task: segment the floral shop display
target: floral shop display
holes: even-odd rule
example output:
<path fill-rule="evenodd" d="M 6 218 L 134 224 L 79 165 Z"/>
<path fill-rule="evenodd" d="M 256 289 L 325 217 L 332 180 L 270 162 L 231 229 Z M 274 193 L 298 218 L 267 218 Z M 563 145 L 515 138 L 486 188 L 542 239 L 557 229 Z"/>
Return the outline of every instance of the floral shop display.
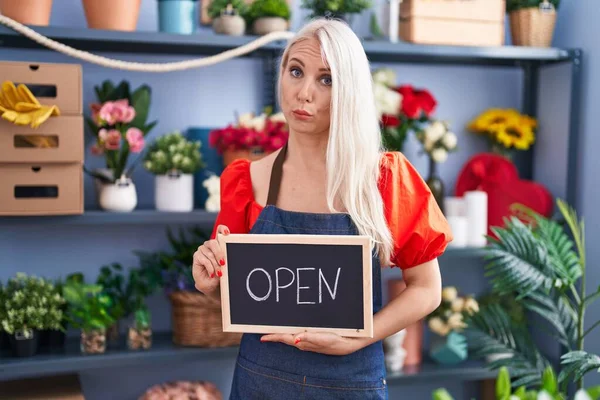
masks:
<path fill-rule="evenodd" d="M 191 212 L 194 207 L 194 173 L 204 166 L 200 151 L 201 141 L 189 141 L 178 131 L 174 131 L 156 139 L 149 148 L 144 159 L 144 165 L 145 169 L 155 175 L 155 206 L 158 211 L 181 212 Z"/>
<path fill-rule="evenodd" d="M 512 44 L 518 46 L 545 47 L 551 47 L 555 29 L 560 0 L 506 0 L 506 8 L 509 18 Z"/>
<path fill-rule="evenodd" d="M 432 192 L 440 209 L 444 212 L 444 199 L 445 189 L 444 184 L 439 174 L 438 165 L 445 162 L 448 157 L 448 153 L 456 151 L 457 147 L 457 135 L 451 131 L 448 123 L 443 121 L 431 120 L 433 121 L 415 134 L 417 138 L 423 147 L 423 152 L 427 154 L 429 159 L 429 171 L 426 183 Z"/>
<path fill-rule="evenodd" d="M 437 102 L 430 92 L 424 89 L 417 89 L 409 85 L 396 86 L 396 74 L 391 68 L 382 68 L 373 71 L 374 95 L 377 109 L 381 122 L 384 146 L 389 150 L 402 152 L 409 132 L 422 130 L 424 126 L 431 122 L 430 118 L 436 109 Z"/>
<path fill-rule="evenodd" d="M 12 0 L 0 0 L 0 14 L 12 19 L 22 24 L 26 25 L 45 26 L 49 25 L 51 15 L 53 0 L 20 0 L 16 1 Z"/>
<path fill-rule="evenodd" d="M 224 128 L 216 129 L 210 132 L 209 139 L 210 146 L 217 149 L 218 153 L 223 156 L 223 163 L 225 167 L 233 161 L 240 158 L 252 160 L 257 160 L 279 149 L 287 142 L 289 133 L 287 123 L 282 113 L 273 114 L 268 107 L 263 113 L 256 115 L 252 113 L 241 114 L 235 124 L 230 124 Z"/>
<path fill-rule="evenodd" d="M 141 5 L 141 0 L 104 0 L 100 1 L 94 0 L 82 0 L 86 20 L 88 28 L 105 30 L 136 31 Z"/>
<path fill-rule="evenodd" d="M 92 149 L 92 154 L 105 158 L 106 167 L 102 169 L 96 169 L 88 172 L 96 179 L 96 188 L 98 192 L 98 202 L 101 208 L 107 211 L 120 212 L 130 212 L 137 206 L 137 194 L 135 185 L 131 178 L 132 171 L 145 145 L 145 138 L 155 125 L 156 121 L 147 123 L 151 98 L 151 88 L 144 84 L 132 92 L 128 82 L 122 81 L 115 87 L 111 81 L 104 81 L 101 85 L 95 87 L 98 103 L 91 104 L 91 117 L 87 118 L 88 125 L 95 139 Z M 134 162 L 128 162 L 132 153 L 138 155 Z"/>
<path fill-rule="evenodd" d="M 439 307 L 427 317 L 428 327 L 435 335 L 430 346 L 429 355 L 437 362 L 443 364 L 455 364 L 466 360 L 468 356 L 468 351 L 467 340 L 464 334 L 462 333 L 467 326 L 465 319 L 479 311 L 479 306 L 477 301 L 473 297 L 469 296 L 462 297 L 458 295 L 458 291 L 455 287 L 449 286 L 442 289 L 442 301 Z"/>
<path fill-rule="evenodd" d="M 290 6 L 286 0 L 254 0 L 250 5 L 246 17 L 248 24 L 252 28 L 252 32 L 256 35 L 264 35 L 273 32 L 288 30 L 291 16 Z"/>
<path fill-rule="evenodd" d="M 13 355 L 17 357 L 29 357 L 35 355 L 38 351 L 41 332 L 64 332 L 63 319 L 63 311 L 65 300 L 53 283 L 45 279 L 18 272 L 15 277 L 9 279 L 5 287 L 0 286 L 0 330 L 8 334 Z"/>
<path fill-rule="evenodd" d="M 191 34 L 195 32 L 198 22 L 198 18 L 197 20 L 199 0 L 157 0 L 158 10 L 158 19 L 159 31 L 162 32 L 177 34 Z"/>

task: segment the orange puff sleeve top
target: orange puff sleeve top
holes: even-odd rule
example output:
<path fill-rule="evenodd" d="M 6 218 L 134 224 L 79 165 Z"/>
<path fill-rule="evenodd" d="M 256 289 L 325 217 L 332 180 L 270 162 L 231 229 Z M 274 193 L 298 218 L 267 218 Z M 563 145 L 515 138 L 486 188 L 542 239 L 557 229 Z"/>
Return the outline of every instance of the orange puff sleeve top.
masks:
<path fill-rule="evenodd" d="M 383 199 L 385 216 L 394 241 L 394 252 L 391 263 L 402 269 L 407 269 L 434 259 L 442 254 L 453 237 L 449 226 L 429 188 L 418 172 L 401 152 L 385 152 L 382 157 L 379 189 Z M 217 225 L 226 225 L 232 233 L 248 233 L 264 207 L 255 201 L 250 174 L 250 160 L 238 159 L 227 166 L 221 176 L 221 208 L 214 226 L 212 237 L 216 235 Z"/>

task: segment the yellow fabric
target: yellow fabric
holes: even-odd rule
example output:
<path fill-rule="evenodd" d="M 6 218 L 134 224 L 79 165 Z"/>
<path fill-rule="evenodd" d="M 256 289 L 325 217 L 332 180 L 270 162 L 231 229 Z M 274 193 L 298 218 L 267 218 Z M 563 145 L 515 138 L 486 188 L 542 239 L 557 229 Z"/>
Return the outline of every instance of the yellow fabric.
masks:
<path fill-rule="evenodd" d="M 25 85 L 21 83 L 17 88 L 12 81 L 6 81 L 2 83 L 0 94 L 0 114 L 3 119 L 18 125 L 28 125 L 33 128 L 37 128 L 49 118 L 52 116 L 60 116 L 60 109 L 54 105 L 50 106 L 42 105 Z"/>

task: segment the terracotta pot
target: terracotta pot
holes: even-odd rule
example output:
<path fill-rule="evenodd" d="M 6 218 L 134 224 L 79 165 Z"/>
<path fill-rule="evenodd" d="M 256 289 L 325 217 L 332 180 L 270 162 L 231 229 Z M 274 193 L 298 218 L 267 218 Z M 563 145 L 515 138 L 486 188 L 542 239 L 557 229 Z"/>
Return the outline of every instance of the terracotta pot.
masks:
<path fill-rule="evenodd" d="M 140 8 L 141 0 L 83 0 L 83 4 L 88 27 L 94 29 L 116 30 L 125 31 L 136 31 Z"/>
<path fill-rule="evenodd" d="M 223 163 L 225 167 L 235 160 L 238 159 L 246 159 L 251 161 L 255 161 L 260 159 L 269 154 L 269 153 L 263 151 L 257 148 L 258 149 L 230 150 L 226 150 L 223 154 Z"/>
<path fill-rule="evenodd" d="M 45 26 L 49 25 L 53 0 L 0 0 L 0 11 L 3 15 L 23 24 L 30 25 Z"/>
<path fill-rule="evenodd" d="M 424 323 L 422 319 L 406 328 L 406 336 L 404 337 L 403 346 L 406 352 L 406 356 L 404 360 L 404 365 L 407 366 L 421 364 L 422 358 L 422 347 L 424 331 Z M 399 295 L 402 291 L 406 289 L 406 285 L 402 279 L 388 279 L 388 302 L 392 300 Z"/>

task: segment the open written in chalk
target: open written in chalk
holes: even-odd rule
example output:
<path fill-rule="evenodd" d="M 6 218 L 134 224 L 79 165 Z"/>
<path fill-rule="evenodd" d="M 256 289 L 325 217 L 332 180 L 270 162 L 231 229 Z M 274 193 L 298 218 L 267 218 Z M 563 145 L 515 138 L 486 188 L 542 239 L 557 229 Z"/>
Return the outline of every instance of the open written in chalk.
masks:
<path fill-rule="evenodd" d="M 304 331 L 327 331 L 350 337 L 373 337 L 372 288 L 372 264 L 370 238 L 363 236 L 315 235 L 232 234 L 218 237 L 226 253 L 226 263 L 221 280 L 221 292 L 223 316 L 223 328 L 225 332 L 268 333 L 296 333 Z"/>

